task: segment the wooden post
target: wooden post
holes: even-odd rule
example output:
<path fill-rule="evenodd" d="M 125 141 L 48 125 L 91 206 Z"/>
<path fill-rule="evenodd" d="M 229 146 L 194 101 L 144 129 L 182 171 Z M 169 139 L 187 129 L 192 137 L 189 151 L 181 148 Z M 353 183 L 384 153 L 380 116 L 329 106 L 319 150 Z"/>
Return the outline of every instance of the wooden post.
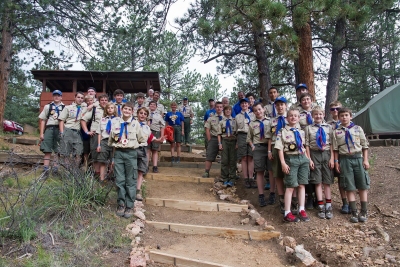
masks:
<path fill-rule="evenodd" d="M 43 79 L 42 86 L 42 92 L 46 92 L 46 81 L 47 83 L 46 79 Z"/>
<path fill-rule="evenodd" d="M 106 93 L 106 79 L 103 79 L 103 85 L 102 92 L 105 93 Z"/>
<path fill-rule="evenodd" d="M 73 92 L 76 93 L 77 91 L 77 79 L 74 79 L 73 82 Z"/>

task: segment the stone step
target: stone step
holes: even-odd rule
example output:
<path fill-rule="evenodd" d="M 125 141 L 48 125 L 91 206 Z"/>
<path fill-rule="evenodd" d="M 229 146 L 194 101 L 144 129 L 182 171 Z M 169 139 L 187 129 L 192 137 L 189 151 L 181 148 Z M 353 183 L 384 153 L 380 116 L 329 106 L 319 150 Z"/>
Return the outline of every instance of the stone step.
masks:
<path fill-rule="evenodd" d="M 173 208 L 181 210 L 202 211 L 214 211 L 219 212 L 223 211 L 228 212 L 235 212 L 237 213 L 242 211 L 242 209 L 248 210 L 248 205 L 235 204 L 224 202 L 211 202 L 197 201 L 179 200 L 173 199 L 151 198 L 146 198 L 145 202 L 147 205 L 151 205 L 160 207 L 164 207 Z"/>

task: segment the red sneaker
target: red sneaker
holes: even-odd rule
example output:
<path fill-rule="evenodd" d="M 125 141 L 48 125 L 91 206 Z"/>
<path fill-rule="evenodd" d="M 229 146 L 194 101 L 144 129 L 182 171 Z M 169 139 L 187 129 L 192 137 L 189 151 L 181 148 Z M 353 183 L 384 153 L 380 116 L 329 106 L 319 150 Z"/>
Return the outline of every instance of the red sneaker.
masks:
<path fill-rule="evenodd" d="M 298 213 L 300 214 L 298 215 L 301 220 L 306 222 L 311 220 L 308 218 L 310 217 L 308 217 L 306 212 L 304 211 L 306 210 L 302 210 Z"/>
<path fill-rule="evenodd" d="M 292 213 L 293 212 L 289 212 L 284 218 L 284 221 L 287 222 L 298 222 L 300 221 L 299 218 L 295 217 Z"/>

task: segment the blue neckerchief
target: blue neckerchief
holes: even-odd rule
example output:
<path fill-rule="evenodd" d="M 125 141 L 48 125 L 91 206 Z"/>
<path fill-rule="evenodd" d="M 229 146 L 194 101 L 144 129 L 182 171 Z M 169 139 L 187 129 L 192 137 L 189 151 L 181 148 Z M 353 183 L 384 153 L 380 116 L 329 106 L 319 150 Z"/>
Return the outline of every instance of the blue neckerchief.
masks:
<path fill-rule="evenodd" d="M 317 145 L 321 151 L 322 150 L 323 150 L 326 145 L 326 133 L 323 127 L 319 124 L 315 124 L 315 126 L 319 127 L 319 128 L 316 133 L 316 141 Z"/>
<path fill-rule="evenodd" d="M 187 112 L 186 111 L 186 107 L 184 106 L 183 106 L 183 113 Z"/>
<path fill-rule="evenodd" d="M 338 129 L 340 124 L 340 121 L 337 121 L 335 124 L 335 129 Z"/>
<path fill-rule="evenodd" d="M 112 125 L 111 120 L 116 116 L 111 116 L 111 118 L 109 118 L 109 119 L 106 126 L 106 130 L 107 134 L 110 134 L 111 128 L 111 123 Z"/>
<path fill-rule="evenodd" d="M 146 124 L 143 122 L 139 122 L 139 123 L 141 127 Z"/>
<path fill-rule="evenodd" d="M 81 110 L 81 106 L 79 105 L 77 105 L 77 111 L 75 121 L 79 120 L 78 119 L 79 114 Z"/>
<path fill-rule="evenodd" d="M 121 112 L 120 105 L 117 105 L 118 109 L 118 116 L 120 117 L 121 116 Z"/>
<path fill-rule="evenodd" d="M 247 120 L 248 118 L 248 124 L 249 124 L 251 120 L 250 117 L 247 112 L 244 112 L 244 115 Z"/>
<path fill-rule="evenodd" d="M 278 118 L 277 126 L 276 127 L 275 131 L 275 135 L 278 135 L 279 132 L 282 128 L 286 126 L 286 124 L 285 117 L 282 115 L 281 114 Z"/>
<path fill-rule="evenodd" d="M 275 103 L 272 103 L 272 116 L 275 117 L 277 116 L 277 113 Z"/>
<path fill-rule="evenodd" d="M 218 116 L 220 122 L 222 120 L 222 116 Z"/>
<path fill-rule="evenodd" d="M 345 128 L 345 139 L 346 145 L 348 149 L 349 154 L 350 153 L 350 149 L 349 140 L 350 140 L 354 148 L 355 146 L 354 141 L 352 136 L 350 132 L 350 129 L 356 125 L 352 122 L 350 122 L 350 125 L 346 127 Z"/>
<path fill-rule="evenodd" d="M 264 133 L 264 125 L 263 120 L 258 120 L 260 124 L 259 126 L 260 128 L 260 140 L 263 140 L 265 136 Z"/>
<path fill-rule="evenodd" d="M 230 119 L 227 119 L 226 122 L 225 129 L 226 127 L 226 132 L 227 136 L 231 136 L 232 134 L 232 129 L 230 123 Z"/>
<path fill-rule="evenodd" d="M 293 131 L 295 137 L 296 143 L 298 150 L 301 153 L 299 154 L 303 154 L 304 153 L 302 147 L 303 146 L 301 137 L 299 132 L 297 128 L 292 128 L 289 130 Z"/>
<path fill-rule="evenodd" d="M 122 122 L 121 125 L 119 137 L 118 142 L 122 139 L 122 135 L 124 132 L 125 129 L 125 136 L 127 140 L 128 138 L 128 122 Z"/>
<path fill-rule="evenodd" d="M 310 112 L 307 112 L 306 118 L 307 120 L 307 124 L 309 125 L 313 124 L 313 120 Z"/>
<path fill-rule="evenodd" d="M 152 120 L 153 118 L 154 112 L 151 112 L 150 119 L 150 124 L 152 124 Z"/>
<path fill-rule="evenodd" d="M 56 111 L 58 116 L 59 116 L 59 110 L 58 106 L 54 104 L 55 108 Z"/>

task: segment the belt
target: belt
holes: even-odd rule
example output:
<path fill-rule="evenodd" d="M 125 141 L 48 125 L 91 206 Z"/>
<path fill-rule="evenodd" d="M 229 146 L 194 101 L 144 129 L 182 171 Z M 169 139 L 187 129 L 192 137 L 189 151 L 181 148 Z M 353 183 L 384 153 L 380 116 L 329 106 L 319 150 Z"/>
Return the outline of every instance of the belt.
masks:
<path fill-rule="evenodd" d="M 173 127 L 181 127 L 181 125 L 173 125 Z"/>
<path fill-rule="evenodd" d="M 310 151 L 312 151 L 314 153 L 318 152 L 321 153 L 326 152 L 330 152 L 330 150 L 324 150 L 314 149 L 310 149 Z"/>
<path fill-rule="evenodd" d="M 45 127 L 46 129 L 51 128 L 59 128 L 59 125 L 49 125 Z"/>
<path fill-rule="evenodd" d="M 285 154 L 284 157 L 287 158 L 296 157 L 300 157 L 301 156 L 302 157 L 306 155 L 303 154 Z"/>
<path fill-rule="evenodd" d="M 264 143 L 260 143 L 256 144 L 253 145 L 257 146 L 268 146 L 268 144 Z"/>
<path fill-rule="evenodd" d="M 339 155 L 339 158 L 362 158 L 362 154 L 361 153 L 357 153 L 355 154 L 343 155 Z"/>
<path fill-rule="evenodd" d="M 66 129 L 76 132 L 80 132 L 80 130 L 68 128 L 66 128 Z"/>

